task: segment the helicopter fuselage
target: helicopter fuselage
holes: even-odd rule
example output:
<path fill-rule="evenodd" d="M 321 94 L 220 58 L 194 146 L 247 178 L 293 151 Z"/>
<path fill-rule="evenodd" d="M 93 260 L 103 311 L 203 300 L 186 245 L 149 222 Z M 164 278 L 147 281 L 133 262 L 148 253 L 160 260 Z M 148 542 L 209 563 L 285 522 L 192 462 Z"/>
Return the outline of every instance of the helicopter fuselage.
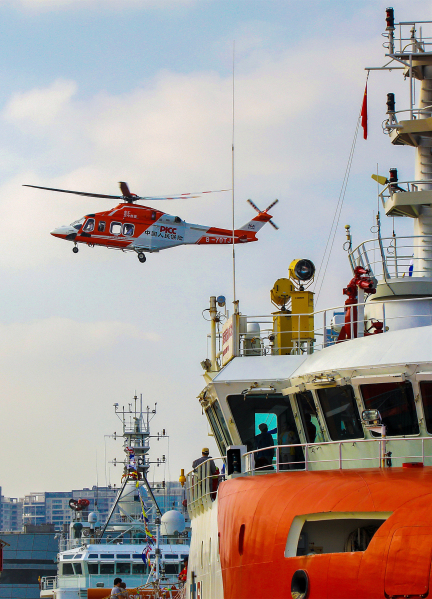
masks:
<path fill-rule="evenodd" d="M 189 244 L 200 245 L 219 245 L 236 243 L 245 243 L 257 241 L 256 234 L 261 227 L 272 218 L 265 210 L 261 212 L 241 229 L 230 230 L 188 223 L 180 218 L 143 205 L 128 203 L 121 203 L 111 210 L 87 215 L 74 223 L 54 229 L 51 234 L 56 237 L 71 241 L 75 244 L 81 243 L 90 246 L 102 246 L 125 251 L 146 252 L 155 252 L 172 247 Z"/>

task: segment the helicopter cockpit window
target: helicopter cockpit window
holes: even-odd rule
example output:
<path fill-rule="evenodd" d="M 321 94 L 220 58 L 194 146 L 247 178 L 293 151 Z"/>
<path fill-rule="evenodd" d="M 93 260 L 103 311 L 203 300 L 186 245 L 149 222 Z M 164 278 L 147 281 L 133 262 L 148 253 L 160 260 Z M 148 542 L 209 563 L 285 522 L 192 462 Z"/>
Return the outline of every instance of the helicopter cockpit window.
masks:
<path fill-rule="evenodd" d="M 99 232 L 103 232 L 105 231 L 105 227 L 106 225 L 105 221 L 99 221 L 97 229 Z"/>
<path fill-rule="evenodd" d="M 121 233 L 122 227 L 121 223 L 117 222 L 112 222 L 110 228 L 110 232 L 115 235 L 119 235 Z"/>
<path fill-rule="evenodd" d="M 85 221 L 85 217 L 84 217 L 80 219 L 71 223 L 71 227 L 72 225 L 75 229 L 79 230 Z"/>
<path fill-rule="evenodd" d="M 133 236 L 134 230 L 134 225 L 127 223 L 126 222 L 123 226 L 123 235 L 128 236 Z"/>
<path fill-rule="evenodd" d="M 394 382 L 363 385 L 360 387 L 366 410 L 377 409 L 380 413 L 383 423 L 386 427 L 386 436 L 392 436 L 413 435 L 419 433 L 419 428 L 414 399 L 413 390 L 410 382 L 407 381 L 403 382 Z"/>
<path fill-rule="evenodd" d="M 89 218 L 86 222 L 83 229 L 84 232 L 92 232 L 94 229 L 95 225 L 95 221 L 93 218 Z"/>
<path fill-rule="evenodd" d="M 350 439 L 355 439 L 364 438 L 364 435 L 352 387 L 350 386 L 343 386 L 320 389 L 317 391 L 331 439 L 335 441 Z"/>

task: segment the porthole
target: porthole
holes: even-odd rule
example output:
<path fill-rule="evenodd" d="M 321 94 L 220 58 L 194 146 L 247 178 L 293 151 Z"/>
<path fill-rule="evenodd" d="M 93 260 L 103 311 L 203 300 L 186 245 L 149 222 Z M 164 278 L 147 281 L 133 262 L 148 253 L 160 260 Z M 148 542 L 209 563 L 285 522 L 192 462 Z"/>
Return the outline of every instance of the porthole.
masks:
<path fill-rule="evenodd" d="M 309 586 L 309 581 L 308 576 L 306 571 L 302 570 L 297 570 L 294 574 L 292 578 L 291 587 L 291 595 L 292 599 L 306 599 L 308 594 Z"/>
<path fill-rule="evenodd" d="M 239 534 L 238 549 L 240 555 L 243 555 L 244 547 L 245 526 L 245 525 L 246 524 L 242 524 L 240 528 Z"/>

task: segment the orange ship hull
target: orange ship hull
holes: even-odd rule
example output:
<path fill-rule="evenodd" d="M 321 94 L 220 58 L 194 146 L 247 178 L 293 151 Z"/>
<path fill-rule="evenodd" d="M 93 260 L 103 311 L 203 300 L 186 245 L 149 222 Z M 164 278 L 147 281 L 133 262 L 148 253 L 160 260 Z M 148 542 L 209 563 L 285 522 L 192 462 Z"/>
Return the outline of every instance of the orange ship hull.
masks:
<path fill-rule="evenodd" d="M 387 597 L 425 597 L 429 592 L 431 572 L 432 537 L 432 467 L 419 469 L 397 468 L 335 471 L 278 473 L 261 476 L 236 478 L 224 482 L 219 489 L 218 525 L 220 536 L 220 555 L 225 599 L 286 599 L 291 596 L 291 583 L 294 573 L 299 570 L 305 571 L 309 580 L 308 599 L 371 599 Z M 303 514 L 334 513 L 392 512 L 379 528 L 365 551 L 332 553 L 285 557 L 288 534 L 295 517 Z"/>

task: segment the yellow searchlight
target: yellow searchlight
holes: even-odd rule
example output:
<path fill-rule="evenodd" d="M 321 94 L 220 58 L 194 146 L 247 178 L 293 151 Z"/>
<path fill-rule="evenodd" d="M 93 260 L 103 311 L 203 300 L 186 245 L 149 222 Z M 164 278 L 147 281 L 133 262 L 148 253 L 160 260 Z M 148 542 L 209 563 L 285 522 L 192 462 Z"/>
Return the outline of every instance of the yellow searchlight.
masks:
<path fill-rule="evenodd" d="M 273 333 L 271 337 L 273 354 L 299 354 L 312 351 L 312 345 L 314 341 L 314 323 L 313 312 L 314 308 L 313 293 L 304 289 L 312 284 L 315 272 L 315 265 L 309 259 L 294 259 L 289 266 L 289 279 L 283 278 L 276 281 L 270 293 L 272 303 L 279 308 L 278 312 L 273 313 Z"/>

